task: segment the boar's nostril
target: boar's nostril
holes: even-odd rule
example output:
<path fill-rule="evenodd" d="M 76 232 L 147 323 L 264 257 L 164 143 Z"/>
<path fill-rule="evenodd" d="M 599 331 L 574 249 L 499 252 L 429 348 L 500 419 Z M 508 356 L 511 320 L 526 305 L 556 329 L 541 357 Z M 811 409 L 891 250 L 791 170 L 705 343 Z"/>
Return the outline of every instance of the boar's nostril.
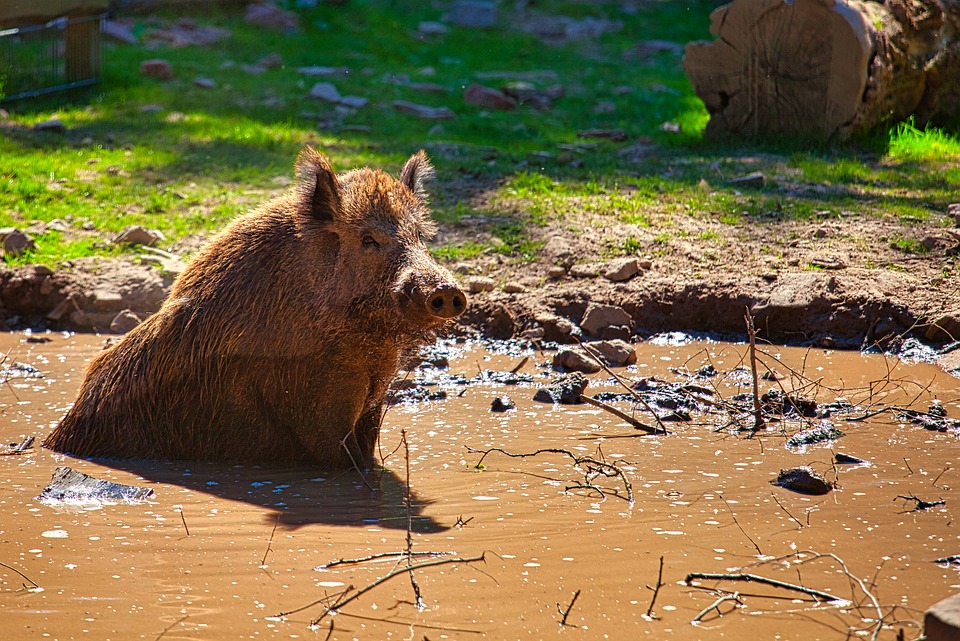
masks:
<path fill-rule="evenodd" d="M 441 318 L 453 318 L 459 316 L 464 310 L 466 306 L 466 297 L 460 290 L 453 286 L 447 285 L 438 287 L 428 299 L 427 304 L 430 312 L 434 315 Z"/>

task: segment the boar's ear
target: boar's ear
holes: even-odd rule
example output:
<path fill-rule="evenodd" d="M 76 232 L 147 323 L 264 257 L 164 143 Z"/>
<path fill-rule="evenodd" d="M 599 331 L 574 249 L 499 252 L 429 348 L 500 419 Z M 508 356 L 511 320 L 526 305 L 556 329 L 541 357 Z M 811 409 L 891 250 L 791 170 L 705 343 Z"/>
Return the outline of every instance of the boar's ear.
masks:
<path fill-rule="evenodd" d="M 297 159 L 295 166 L 297 181 L 297 192 L 304 207 L 313 217 L 321 221 L 330 221 L 339 216 L 341 206 L 339 190 L 339 181 L 327 157 L 308 145 L 302 150 Z"/>
<path fill-rule="evenodd" d="M 426 198 L 426 193 L 424 187 L 425 182 L 433 177 L 434 173 L 434 169 L 427 156 L 424 150 L 420 150 L 408 159 L 400 173 L 400 182 L 407 186 L 413 193 L 422 198 Z"/>

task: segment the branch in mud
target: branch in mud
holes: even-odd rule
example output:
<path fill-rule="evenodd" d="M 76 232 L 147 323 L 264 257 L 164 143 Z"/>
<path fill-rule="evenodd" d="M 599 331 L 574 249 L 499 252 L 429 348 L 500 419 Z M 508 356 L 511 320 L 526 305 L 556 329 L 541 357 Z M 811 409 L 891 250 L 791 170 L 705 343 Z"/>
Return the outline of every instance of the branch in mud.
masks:
<path fill-rule="evenodd" d="M 759 583 L 803 593 L 818 599 L 826 601 L 841 601 L 845 600 L 828 593 L 816 590 L 799 585 L 784 582 L 753 574 L 741 573 L 706 573 L 694 572 L 688 574 L 684 581 L 688 585 L 695 580 L 718 580 L 741 581 Z"/>
<path fill-rule="evenodd" d="M 566 626 L 568 617 L 573 607 L 581 592 L 582 591 L 578 589 L 574 594 L 570 602 L 565 610 L 561 610 L 559 602 L 557 605 L 558 611 L 562 616 L 560 623 L 561 626 Z"/>
<path fill-rule="evenodd" d="M 741 608 L 744 604 L 740 597 L 740 592 L 733 592 L 735 593 L 722 595 L 712 604 L 703 610 L 691 620 L 691 624 L 696 624 L 701 622 L 704 616 L 716 608 L 718 615 L 723 616 L 719 609 L 719 606 L 728 601 L 735 601 Z"/>
<path fill-rule="evenodd" d="M 23 583 L 21 588 L 16 591 L 24 590 L 27 591 L 36 591 L 40 589 L 39 585 L 19 570 L 3 562 L 0 562 L 0 566 L 4 567 L 16 573 L 31 584 L 29 585 Z"/>
<path fill-rule="evenodd" d="M 664 556 L 661 555 L 659 561 L 659 569 L 657 582 L 655 587 L 651 588 L 648 585 L 647 588 L 654 590 L 650 604 L 646 613 L 646 618 L 653 619 L 658 618 L 653 615 L 653 610 L 660 588 L 664 585 L 662 581 L 663 574 Z"/>
<path fill-rule="evenodd" d="M 915 501 L 915 506 L 911 511 L 922 511 L 936 506 L 945 505 L 945 499 L 939 499 L 935 501 L 925 501 L 913 495 L 906 496 L 902 495 L 898 495 L 894 500 L 899 499 L 903 499 L 906 501 Z"/>
<path fill-rule="evenodd" d="M 482 455 L 475 465 L 475 469 L 480 469 L 485 458 L 493 452 L 498 452 L 512 458 L 527 458 L 549 453 L 566 455 L 574 460 L 574 466 L 584 466 L 585 485 L 597 490 L 592 482 L 595 478 L 601 476 L 610 478 L 619 477 L 624 485 L 628 501 L 632 506 L 635 501 L 631 483 L 624 472 L 617 465 L 598 460 L 591 457 L 579 456 L 567 450 L 560 448 L 544 448 L 528 453 L 511 453 L 501 448 L 493 448 L 482 450 L 466 446 L 468 452 Z"/>
<path fill-rule="evenodd" d="M 668 435 L 671 433 L 658 427 L 650 426 L 621 411 L 618 409 L 589 396 L 581 394 L 579 399 L 586 403 L 599 408 L 610 413 L 631 425 L 635 428 L 653 434 L 661 434 Z"/>
<path fill-rule="evenodd" d="M 753 402 L 754 424 L 752 430 L 755 432 L 764 429 L 765 425 L 762 412 L 762 407 L 760 401 L 756 353 L 756 332 L 752 316 L 747 307 L 745 318 L 750 348 L 750 360 L 753 383 Z"/>

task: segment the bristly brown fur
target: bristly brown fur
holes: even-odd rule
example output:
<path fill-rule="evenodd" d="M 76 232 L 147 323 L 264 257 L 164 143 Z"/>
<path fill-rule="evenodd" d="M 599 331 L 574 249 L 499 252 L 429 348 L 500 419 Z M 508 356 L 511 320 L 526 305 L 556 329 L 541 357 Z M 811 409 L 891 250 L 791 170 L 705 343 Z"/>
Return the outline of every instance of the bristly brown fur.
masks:
<path fill-rule="evenodd" d="M 406 162 L 399 181 L 378 170 L 360 169 L 336 176 L 325 156 L 306 147 L 296 162 L 297 181 L 291 191 L 232 223 L 197 255 L 180 277 L 160 311 L 90 362 L 76 401 L 43 445 L 54 450 L 89 457 L 309 463 L 340 467 L 371 463 L 387 386 L 398 369 L 400 359 L 447 323 L 425 305 L 432 291 L 457 291 L 450 274 L 430 259 L 422 242 L 433 230 L 423 192 L 423 182 L 433 171 L 422 151 Z"/>

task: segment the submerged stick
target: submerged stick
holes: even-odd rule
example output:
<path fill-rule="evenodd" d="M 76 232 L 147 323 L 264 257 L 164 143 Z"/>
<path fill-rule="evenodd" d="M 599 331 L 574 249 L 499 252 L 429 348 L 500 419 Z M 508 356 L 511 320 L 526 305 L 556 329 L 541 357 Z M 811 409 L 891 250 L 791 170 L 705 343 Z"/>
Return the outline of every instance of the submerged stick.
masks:
<path fill-rule="evenodd" d="M 699 623 L 705 615 L 706 616 L 712 610 L 717 609 L 718 614 L 723 617 L 723 615 L 719 610 L 719 606 L 726 601 L 735 601 L 742 605 L 739 592 L 735 592 L 732 594 L 723 595 L 712 604 L 699 613 L 698 615 L 691 620 L 691 624 Z"/>
<path fill-rule="evenodd" d="M 756 330 L 754 326 L 753 319 L 748 307 L 746 309 L 745 318 L 749 340 L 750 350 L 750 359 L 753 384 L 754 425 L 752 429 L 755 432 L 764 429 L 765 425 L 762 414 L 762 407 L 760 402 L 759 385 L 756 356 Z"/>
<path fill-rule="evenodd" d="M 278 512 L 275 521 L 271 534 L 268 541 L 268 545 L 261 562 L 261 567 L 265 566 L 266 559 L 272 547 L 272 543 L 276 530 L 278 526 L 281 514 L 282 513 Z"/>
<path fill-rule="evenodd" d="M 647 617 L 653 618 L 652 614 L 655 602 L 659 592 L 659 589 L 663 586 L 662 579 L 664 560 L 664 556 L 661 554 L 659 561 L 659 572 L 656 586 L 653 589 L 653 595 L 646 614 Z"/>
<path fill-rule="evenodd" d="M 36 589 L 40 587 L 36 582 L 31 579 L 19 570 L 3 562 L 0 562 L 0 566 L 4 567 L 16 573 L 21 576 L 25 580 L 30 582 L 31 586 L 26 586 L 24 583 L 24 587 L 28 590 Z"/>
<path fill-rule="evenodd" d="M 670 434 L 664 430 L 645 424 L 618 409 L 589 396 L 581 394 L 579 399 L 586 403 L 599 408 L 610 413 L 631 425 L 635 428 L 653 434 Z"/>
<path fill-rule="evenodd" d="M 582 591 L 578 589 L 574 594 L 572 598 L 565 611 L 561 611 L 562 617 L 560 624 L 562 626 L 566 626 L 568 616 L 581 592 Z M 557 607 L 560 612 L 560 606 L 558 602 Z"/>
<path fill-rule="evenodd" d="M 803 593 L 813 597 L 828 601 L 843 601 L 844 599 L 835 596 L 828 593 L 808 588 L 798 585 L 767 578 L 759 575 L 740 573 L 729 574 L 719 573 L 703 573 L 695 572 L 687 575 L 684 581 L 688 585 L 694 580 L 698 579 L 705 580 L 719 580 L 741 581 L 759 583 Z"/>

